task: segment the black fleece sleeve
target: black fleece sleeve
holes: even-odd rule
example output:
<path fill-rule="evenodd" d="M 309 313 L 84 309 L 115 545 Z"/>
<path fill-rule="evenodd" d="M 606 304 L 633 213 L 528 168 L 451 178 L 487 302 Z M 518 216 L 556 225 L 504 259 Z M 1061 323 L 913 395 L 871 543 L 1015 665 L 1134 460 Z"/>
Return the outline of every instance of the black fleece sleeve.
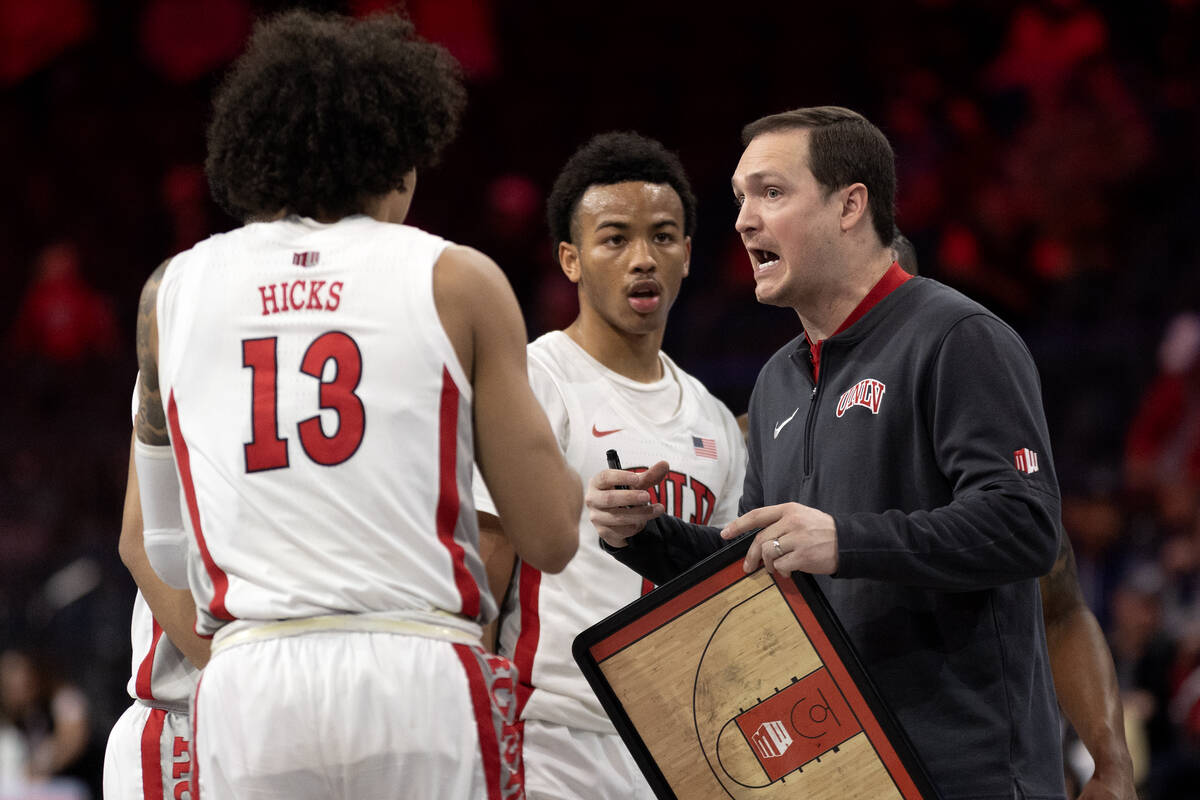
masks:
<path fill-rule="evenodd" d="M 613 548 L 600 539 L 601 547 L 623 564 L 657 585 L 661 585 L 690 568 L 704 558 L 729 544 L 720 537 L 718 528 L 685 522 L 675 517 L 664 516 L 649 521 L 642 531 L 629 539 L 626 548 Z"/>
<path fill-rule="evenodd" d="M 1061 529 L 1059 492 L 1053 468 L 1038 376 L 1030 353 L 1012 329 L 988 314 L 965 317 L 949 329 L 932 361 L 921 398 L 937 468 L 951 482 L 953 499 L 946 507 L 912 512 L 854 513 L 835 515 L 839 552 L 838 577 L 870 578 L 944 590 L 973 590 L 1036 577 L 1047 573 L 1055 561 Z M 1025 461 L 1027 470 L 1017 469 L 1017 451 L 1035 453 Z M 1027 471 L 1036 462 L 1037 471 Z"/>

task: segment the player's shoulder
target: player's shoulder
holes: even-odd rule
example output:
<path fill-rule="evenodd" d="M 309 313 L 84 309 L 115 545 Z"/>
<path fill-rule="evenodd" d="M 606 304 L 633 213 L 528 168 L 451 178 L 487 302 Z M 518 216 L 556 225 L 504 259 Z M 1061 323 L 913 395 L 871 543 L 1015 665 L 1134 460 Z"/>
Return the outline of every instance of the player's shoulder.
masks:
<path fill-rule="evenodd" d="M 434 292 L 438 301 L 471 308 L 478 319 L 494 319 L 508 305 L 515 306 L 516 300 L 512 288 L 500 267 L 487 255 L 473 248 L 440 240 L 446 244 L 435 252 L 433 272 Z"/>
<path fill-rule="evenodd" d="M 436 248 L 443 253 L 453 251 L 459 256 L 481 261 L 492 262 L 486 256 L 473 248 L 458 244 L 443 237 L 412 225 L 391 223 L 368 218 L 366 225 L 370 225 L 383 236 L 390 236 L 397 240 L 417 242 L 426 244 Z"/>
<path fill-rule="evenodd" d="M 175 254 L 163 264 L 164 273 L 161 277 L 165 283 L 172 283 L 195 271 L 203 272 L 206 264 L 214 260 L 226 260 L 230 253 L 242 251 L 254 243 L 268 240 L 271 223 L 265 222 L 249 222 L 230 230 L 211 234 L 190 247 Z"/>
<path fill-rule="evenodd" d="M 665 352 L 660 351 L 660 356 L 664 361 L 669 369 L 673 370 L 685 392 L 706 411 L 708 416 L 719 416 L 734 419 L 733 415 L 724 402 L 711 393 L 708 388 L 701 380 L 684 370 Z"/>
<path fill-rule="evenodd" d="M 564 331 L 556 330 L 542 334 L 527 345 L 527 353 L 530 371 L 540 370 L 553 377 L 564 379 L 578 378 L 584 374 L 588 365 L 586 355 Z"/>
<path fill-rule="evenodd" d="M 421 233 L 429 244 L 441 244 L 436 260 L 436 269 L 447 276 L 467 280 L 482 280 L 485 284 L 503 278 L 503 272 L 493 259 L 477 249 L 464 245 L 454 243 L 431 234 L 427 234 L 417 229 L 408 229 Z"/>

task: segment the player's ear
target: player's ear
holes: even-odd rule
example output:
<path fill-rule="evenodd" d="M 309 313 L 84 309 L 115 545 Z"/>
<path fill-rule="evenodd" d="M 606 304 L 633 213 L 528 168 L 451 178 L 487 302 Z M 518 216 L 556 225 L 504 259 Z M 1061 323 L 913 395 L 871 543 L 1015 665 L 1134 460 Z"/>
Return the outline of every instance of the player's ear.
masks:
<path fill-rule="evenodd" d="M 573 243 L 566 241 L 561 241 L 558 247 L 558 261 L 563 272 L 572 283 L 579 283 L 581 272 L 578 247 Z"/>
<path fill-rule="evenodd" d="M 690 236 L 685 236 L 684 242 L 685 252 L 685 259 L 683 265 L 683 270 L 682 274 L 684 278 L 689 274 L 690 268 L 690 261 L 692 245 L 692 241 Z"/>

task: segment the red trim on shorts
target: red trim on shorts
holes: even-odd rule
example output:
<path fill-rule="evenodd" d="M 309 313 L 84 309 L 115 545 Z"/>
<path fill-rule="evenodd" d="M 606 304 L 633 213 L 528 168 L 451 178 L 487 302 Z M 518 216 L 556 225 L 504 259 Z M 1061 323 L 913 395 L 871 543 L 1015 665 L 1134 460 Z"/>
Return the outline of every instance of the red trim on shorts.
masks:
<path fill-rule="evenodd" d="M 138 669 L 135 684 L 135 693 L 138 698 L 144 700 L 154 700 L 152 689 L 152 682 L 153 666 L 157 647 L 163 634 L 163 630 L 156 619 L 152 617 L 152 640 L 149 648 Z"/>
<path fill-rule="evenodd" d="M 447 369 L 443 366 L 443 381 L 440 404 L 439 427 L 439 491 L 436 513 L 437 536 L 450 554 L 455 583 L 460 596 L 462 615 L 475 619 L 480 613 L 480 589 L 465 564 L 465 554 L 462 546 L 454 537 L 461 505 L 458 489 L 457 466 L 459 390 Z"/>
<path fill-rule="evenodd" d="M 456 643 L 452 645 L 462 664 L 468 681 L 471 700 L 476 720 L 488 800 L 502 800 L 501 786 L 500 747 L 496 734 L 493 709 L 486 681 L 481 673 L 478 657 L 470 646 Z"/>
<path fill-rule="evenodd" d="M 198 744 L 197 736 L 198 728 L 198 717 L 199 695 L 204 672 L 200 673 L 193 696 L 190 719 L 191 727 L 191 766 L 190 789 L 190 800 L 200 800 L 199 771 Z"/>
<path fill-rule="evenodd" d="M 141 737 L 141 758 L 143 797 L 147 800 L 162 800 L 164 793 L 161 746 L 161 738 L 167 711 L 161 709 L 152 709 L 143 729 Z"/>
<path fill-rule="evenodd" d="M 513 664 L 518 669 L 519 682 L 517 688 L 517 719 L 521 718 L 525 706 L 534 688 L 532 677 L 534 661 L 539 642 L 540 632 L 540 618 L 538 609 L 541 571 L 520 561 L 519 586 L 520 628 L 513 654 Z"/>
<path fill-rule="evenodd" d="M 228 577 L 215 563 L 209 552 L 202 529 L 195 489 L 190 470 L 190 461 L 189 452 L 181 431 L 175 397 L 172 389 L 169 395 L 167 414 L 170 431 L 170 438 L 194 533 L 205 568 L 213 585 L 213 597 L 209 604 L 209 611 L 217 619 L 230 621 L 236 618 L 225 607 L 225 600 L 228 589 Z"/>

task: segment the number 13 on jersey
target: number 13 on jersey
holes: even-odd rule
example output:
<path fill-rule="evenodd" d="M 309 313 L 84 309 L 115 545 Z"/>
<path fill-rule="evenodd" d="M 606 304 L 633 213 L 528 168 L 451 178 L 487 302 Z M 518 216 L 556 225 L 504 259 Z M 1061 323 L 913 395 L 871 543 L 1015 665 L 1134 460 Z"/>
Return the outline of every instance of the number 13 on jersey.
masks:
<path fill-rule="evenodd" d="M 347 460 L 359 449 L 365 430 L 365 413 L 362 401 L 355 393 L 362 374 L 361 353 L 354 339 L 342 331 L 329 331 L 319 336 L 309 345 L 299 365 L 299 371 L 315 379 L 319 386 L 317 400 L 319 408 L 333 410 L 338 417 L 334 434 L 326 436 L 319 411 L 295 424 L 301 446 L 308 459 L 325 466 L 334 466 Z M 280 437 L 280 421 L 278 417 L 278 380 L 277 337 L 242 340 L 243 367 L 252 370 L 251 422 L 253 439 L 244 445 L 246 473 L 289 467 L 289 439 Z M 327 363 L 332 360 L 334 364 L 333 380 L 323 380 Z"/>

